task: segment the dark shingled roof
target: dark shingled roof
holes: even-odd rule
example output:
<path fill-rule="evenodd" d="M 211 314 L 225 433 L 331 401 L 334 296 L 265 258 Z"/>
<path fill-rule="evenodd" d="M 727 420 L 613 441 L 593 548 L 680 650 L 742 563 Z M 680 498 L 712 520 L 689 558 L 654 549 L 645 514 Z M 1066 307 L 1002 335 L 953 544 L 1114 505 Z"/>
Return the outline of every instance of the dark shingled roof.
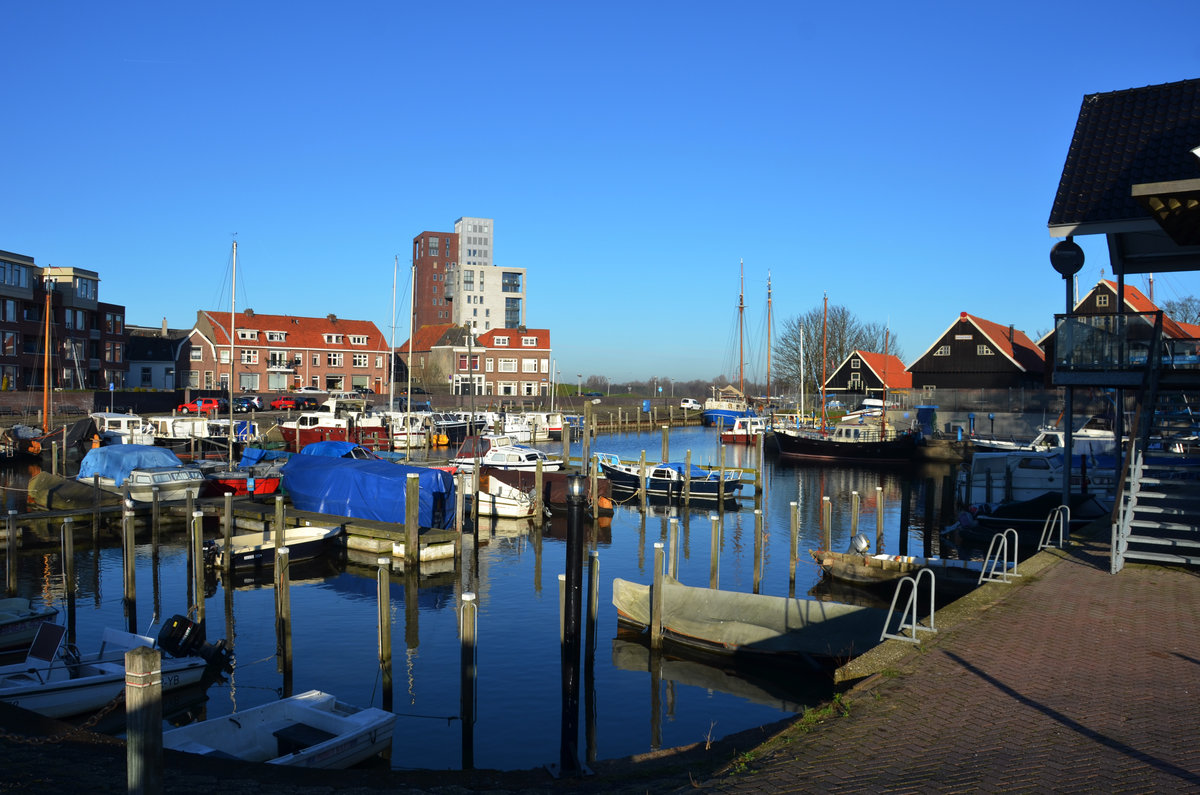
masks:
<path fill-rule="evenodd" d="M 1137 184 L 1200 178 L 1200 161 L 1189 151 L 1200 145 L 1200 78 L 1177 82 L 1085 96 L 1049 218 L 1050 227 L 1152 218 L 1149 212 L 1131 196 L 1131 187 Z"/>

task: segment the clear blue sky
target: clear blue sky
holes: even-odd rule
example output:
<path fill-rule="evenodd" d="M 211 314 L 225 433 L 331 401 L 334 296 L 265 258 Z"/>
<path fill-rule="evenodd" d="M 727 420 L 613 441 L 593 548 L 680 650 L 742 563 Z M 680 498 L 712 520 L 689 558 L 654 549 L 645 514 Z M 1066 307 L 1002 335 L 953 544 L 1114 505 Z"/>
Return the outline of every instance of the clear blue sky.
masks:
<path fill-rule="evenodd" d="M 1049 266 L 1046 222 L 1083 95 L 1178 80 L 1200 75 L 1197 9 L 1162 12 L 1116 2 L 1012 3 L 453 3 L 66 3 L 49 0 L 0 6 L 5 41 L 0 96 L 4 110 L 0 248 L 33 256 L 39 264 L 89 268 L 101 273 L 100 299 L 126 305 L 129 323 L 190 328 L 198 309 L 229 309 L 229 243 L 239 239 L 237 307 L 271 313 L 370 319 L 391 336 L 393 256 L 400 255 L 403 293 L 412 238 L 422 230 L 449 231 L 461 215 L 494 218 L 496 264 L 528 268 L 528 325 L 551 329 L 555 360 L 566 382 L 579 373 L 613 379 L 735 377 L 738 261 L 745 260 L 747 347 L 762 355 L 767 271 L 774 284 L 774 328 L 830 299 L 867 321 L 890 323 L 910 364 L 963 310 L 1038 335 L 1064 307 L 1064 284 Z M 1086 238 L 1082 290 L 1110 273 L 1103 241 Z M 1154 281 L 1158 301 L 1200 293 L 1195 275 L 1162 275 Z M 397 342 L 407 337 L 407 303 L 401 295 Z"/>

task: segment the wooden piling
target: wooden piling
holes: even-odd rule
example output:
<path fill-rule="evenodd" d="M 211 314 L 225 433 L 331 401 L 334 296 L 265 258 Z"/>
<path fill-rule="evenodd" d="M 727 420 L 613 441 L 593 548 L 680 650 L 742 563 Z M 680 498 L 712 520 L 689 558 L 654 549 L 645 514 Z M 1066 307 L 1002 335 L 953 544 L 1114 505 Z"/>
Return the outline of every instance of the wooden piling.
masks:
<path fill-rule="evenodd" d="M 233 493 L 227 493 L 224 495 L 223 518 L 223 532 L 224 568 L 227 575 L 231 573 L 233 568 L 232 540 L 234 525 L 234 520 L 232 504 Z"/>
<path fill-rule="evenodd" d="M 654 547 L 654 568 L 650 598 L 650 645 L 652 650 L 659 651 L 662 647 L 662 620 L 664 569 L 663 565 L 664 547 L 663 542 L 655 542 Z"/>
<path fill-rule="evenodd" d="M 124 600 L 128 631 L 134 634 L 137 630 L 136 607 L 135 546 L 134 514 L 130 503 L 126 502 L 123 507 L 122 524 L 123 571 Z"/>
<path fill-rule="evenodd" d="M 125 652 L 125 689 L 127 793 L 163 793 L 163 768 L 161 651 L 147 647 L 138 647 Z"/>
<path fill-rule="evenodd" d="M 859 492 L 856 490 L 851 493 L 851 526 L 850 535 L 852 539 L 857 535 L 858 531 L 860 508 L 861 501 Z"/>
<path fill-rule="evenodd" d="M 647 474 L 645 452 L 646 451 L 642 450 L 639 459 L 639 497 L 642 510 L 644 514 L 647 504 Z"/>
<path fill-rule="evenodd" d="M 879 554 L 884 552 L 884 494 L 881 486 L 876 486 L 876 533 L 875 552 Z"/>
<path fill-rule="evenodd" d="M 204 561 L 203 556 L 203 519 L 204 515 L 202 511 L 196 511 L 192 513 L 191 532 L 191 542 L 193 570 L 195 619 L 198 623 L 204 621 L 205 615 Z M 228 557 L 232 557 L 231 553 Z"/>
<path fill-rule="evenodd" d="M 10 598 L 15 597 L 17 593 L 17 581 L 18 577 L 17 562 L 17 542 L 16 517 L 17 511 L 10 509 L 8 513 L 6 528 L 7 536 L 6 545 L 7 549 L 6 562 L 6 595 Z"/>
<path fill-rule="evenodd" d="M 590 488 L 589 492 L 591 504 L 592 519 L 595 520 L 599 518 L 600 503 L 599 499 L 600 495 L 598 482 L 599 480 L 599 466 L 593 465 L 589 467 Z M 594 533 L 591 540 L 593 544 L 597 541 Z"/>
<path fill-rule="evenodd" d="M 790 525 L 789 542 L 789 597 L 795 597 L 795 590 L 796 570 L 798 555 L 798 535 L 799 527 L 798 502 L 792 500 L 789 504 Z"/>
<path fill-rule="evenodd" d="M 154 485 L 151 490 L 152 495 L 151 510 L 152 546 L 158 547 L 158 540 L 161 527 L 161 499 L 160 488 Z M 191 512 L 187 513 L 190 517 Z"/>
<path fill-rule="evenodd" d="M 719 469 L 719 476 L 718 480 L 723 491 L 726 472 L 726 445 L 722 443 L 720 446 Z M 719 512 L 724 512 L 725 500 L 718 497 L 717 503 Z"/>
<path fill-rule="evenodd" d="M 284 496 L 280 495 L 276 495 L 275 500 L 275 515 L 273 528 L 274 547 L 277 555 L 284 545 L 285 527 L 284 528 L 285 516 Z"/>
<path fill-rule="evenodd" d="M 669 425 L 665 424 L 661 426 L 661 461 L 666 462 L 670 460 L 669 451 Z"/>
<path fill-rule="evenodd" d="M 539 457 L 535 464 L 534 481 L 534 507 L 535 515 L 540 519 L 543 513 L 543 461 Z"/>
<path fill-rule="evenodd" d="M 710 557 L 710 580 L 709 587 L 716 590 L 719 586 L 719 568 L 721 552 L 721 542 L 720 517 L 716 512 L 709 515 L 711 526 Z"/>
<path fill-rule="evenodd" d="M 58 442 L 54 440 L 51 444 L 51 474 L 55 475 L 59 475 L 58 460 Z"/>
<path fill-rule="evenodd" d="M 690 504 L 692 480 L 691 479 L 691 464 L 692 452 L 689 447 L 686 453 L 685 462 L 684 487 L 683 499 L 685 506 Z"/>
<path fill-rule="evenodd" d="M 409 473 L 406 477 L 405 534 L 405 572 L 420 572 L 419 522 L 419 496 L 420 492 L 419 475 L 415 473 Z"/>
<path fill-rule="evenodd" d="M 677 517 L 670 517 L 669 521 L 668 540 L 668 571 L 672 579 L 678 580 L 679 551 L 678 536 L 678 529 L 679 521 Z"/>
<path fill-rule="evenodd" d="M 598 606 L 599 596 L 599 560 L 598 551 L 593 549 L 589 555 L 589 588 L 587 610 L 586 643 L 585 655 L 587 659 L 591 659 L 594 655 L 596 647 Z"/>
<path fill-rule="evenodd" d="M 474 593 L 466 592 L 462 594 L 459 618 L 460 646 L 460 687 L 462 714 L 462 742 L 463 770 L 473 769 L 473 732 L 475 720 L 476 666 L 477 607 Z"/>
<path fill-rule="evenodd" d="M 284 679 L 283 697 L 292 696 L 292 626 L 290 602 L 290 581 L 289 548 L 284 546 L 277 550 L 275 570 L 277 579 L 276 586 L 278 595 L 277 604 L 277 630 L 280 641 L 279 667 Z"/>
<path fill-rule="evenodd" d="M 752 591 L 756 594 L 760 592 L 762 575 L 764 534 L 763 529 L 763 514 L 761 509 L 754 509 L 755 526 L 754 533 L 754 547 L 753 580 Z"/>
<path fill-rule="evenodd" d="M 832 517 L 831 500 L 829 496 L 824 496 L 822 499 L 822 542 L 824 550 L 832 550 Z"/>
<path fill-rule="evenodd" d="M 567 586 L 565 573 L 558 575 L 558 593 L 559 615 L 559 631 L 560 647 L 564 645 L 566 640 L 566 592 Z"/>
<path fill-rule="evenodd" d="M 378 649 L 383 691 L 383 708 L 388 711 L 392 710 L 393 690 L 393 682 L 390 595 L 390 558 L 381 557 L 377 559 L 377 604 L 378 626 Z"/>
<path fill-rule="evenodd" d="M 456 482 L 455 497 L 455 531 L 454 535 L 455 561 L 462 560 L 462 533 L 464 517 L 465 491 L 467 476 L 460 472 L 455 475 Z"/>

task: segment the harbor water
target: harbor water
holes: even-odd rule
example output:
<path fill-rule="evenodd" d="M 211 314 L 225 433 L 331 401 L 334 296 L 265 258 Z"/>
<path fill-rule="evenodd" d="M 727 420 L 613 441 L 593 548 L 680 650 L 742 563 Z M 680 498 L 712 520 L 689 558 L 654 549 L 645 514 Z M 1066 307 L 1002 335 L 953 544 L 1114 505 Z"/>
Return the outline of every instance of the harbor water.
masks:
<path fill-rule="evenodd" d="M 559 576 L 565 571 L 566 519 L 558 515 L 541 526 L 513 520 L 482 520 L 477 539 L 464 534 L 462 563 L 425 567 L 416 594 L 407 593 L 403 573 L 392 572 L 389 592 L 393 651 L 393 711 L 398 715 L 389 765 L 396 769 L 525 769 L 558 764 L 563 741 Z M 713 505 L 695 504 L 687 509 L 651 504 L 644 513 L 635 499 L 618 503 L 612 517 L 585 528 L 584 616 L 587 612 L 587 559 L 594 550 L 599 568 L 595 653 L 586 648 L 577 741 L 581 764 L 714 739 L 793 715 L 829 696 L 829 677 L 800 667 L 744 670 L 714 661 L 665 657 L 660 671 L 651 676 L 647 646 L 619 629 L 611 598 L 613 577 L 650 583 L 656 542 L 667 542 L 672 517 L 678 519 L 678 579 L 688 585 L 709 586 Z M 807 551 L 821 546 L 821 498 L 830 497 L 832 549 L 847 549 L 852 539 L 852 492 L 860 494 L 858 530 L 875 540 L 878 486 L 883 496 L 884 549 L 898 552 L 902 495 L 911 489 L 910 554 L 921 554 L 925 483 L 940 483 L 950 468 L 887 468 L 783 465 L 768 453 L 763 469 L 763 541 L 759 573 L 755 578 L 755 502 L 751 498 L 717 515 L 720 528 L 719 588 L 768 594 L 789 595 L 790 502 L 799 506 L 799 538 L 794 595 L 830 598 Z M 292 690 L 323 689 L 352 704 L 382 706 L 383 684 L 379 663 L 376 565 L 327 560 L 292 565 Z M 285 685 L 277 659 L 274 590 L 270 582 L 210 575 L 205 590 L 208 639 L 230 638 L 237 664 L 228 681 L 209 685 L 188 716 L 223 716 L 279 698 Z M 106 626 L 125 627 L 121 546 L 111 533 L 82 531 L 75 538 L 76 592 L 73 605 L 77 643 L 85 652 L 96 647 Z M 188 609 L 188 556 L 183 534 L 171 533 L 154 549 L 148 528 L 142 528 L 136 546 L 136 613 L 139 631 L 155 636 L 162 621 Z M 63 568 L 58 550 L 37 549 L 19 555 L 18 594 L 64 609 Z M 715 466 L 721 453 L 715 429 L 695 427 L 670 430 L 671 459 Z M 458 621 L 461 594 L 471 591 L 478 606 L 475 682 L 464 699 Z M 660 431 L 599 436 L 590 450 L 658 461 L 663 446 Z M 727 467 L 757 467 L 755 450 L 728 446 Z M 463 725 L 465 698 L 474 705 L 471 725 Z M 838 599 L 860 599 L 858 592 L 840 592 Z M 561 453 L 561 442 L 542 447 Z"/>

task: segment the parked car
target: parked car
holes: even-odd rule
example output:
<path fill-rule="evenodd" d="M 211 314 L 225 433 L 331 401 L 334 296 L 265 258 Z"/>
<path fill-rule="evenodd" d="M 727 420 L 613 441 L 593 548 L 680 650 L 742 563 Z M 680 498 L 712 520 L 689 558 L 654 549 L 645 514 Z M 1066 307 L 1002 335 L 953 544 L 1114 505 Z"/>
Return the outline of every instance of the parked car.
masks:
<path fill-rule="evenodd" d="M 228 410 L 228 402 L 223 398 L 200 397 L 186 403 L 178 405 L 176 411 L 182 414 L 197 413 L 203 413 L 210 414 Z"/>
<path fill-rule="evenodd" d="M 264 404 L 261 398 L 255 395 L 239 395 L 233 399 L 233 408 L 234 412 L 244 413 L 252 411 L 260 411 L 264 410 Z"/>
<path fill-rule="evenodd" d="M 680 403 L 681 409 L 698 411 L 702 410 L 702 405 L 698 400 L 690 398 L 683 398 Z"/>
<path fill-rule="evenodd" d="M 372 395 L 376 394 L 374 390 L 368 387 L 359 386 L 354 388 L 354 391 L 362 395 Z"/>
<path fill-rule="evenodd" d="M 582 396 L 593 397 L 603 397 L 603 393 L 596 391 L 584 392 Z"/>
<path fill-rule="evenodd" d="M 293 395 L 287 394 L 276 397 L 269 404 L 272 410 L 294 409 L 298 407 L 301 399 Z"/>
<path fill-rule="evenodd" d="M 297 396 L 296 399 L 297 404 L 296 408 L 300 410 L 315 410 L 320 408 L 320 403 L 316 398 L 309 396 Z"/>
<path fill-rule="evenodd" d="M 294 391 L 298 394 L 323 394 L 327 391 L 314 386 L 301 386 Z"/>

